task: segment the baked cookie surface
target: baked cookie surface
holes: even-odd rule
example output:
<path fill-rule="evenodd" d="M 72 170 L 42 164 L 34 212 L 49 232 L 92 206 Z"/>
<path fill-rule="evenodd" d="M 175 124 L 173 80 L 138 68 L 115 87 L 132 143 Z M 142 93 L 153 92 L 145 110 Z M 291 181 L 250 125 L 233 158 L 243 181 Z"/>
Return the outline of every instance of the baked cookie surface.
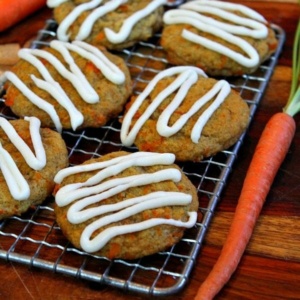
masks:
<path fill-rule="evenodd" d="M 57 32 L 58 39 L 66 41 L 69 40 L 82 40 L 94 45 L 101 45 L 109 49 L 119 50 L 133 45 L 139 41 L 144 41 L 148 39 L 162 27 L 162 17 L 164 10 L 163 6 L 168 1 L 160 0 L 151 1 L 149 0 L 137 0 L 121 1 L 117 0 L 109 1 L 75 1 L 65 1 L 59 4 L 55 4 L 51 5 L 52 0 L 47 2 L 54 8 L 54 17 L 59 25 Z"/>
<path fill-rule="evenodd" d="M 198 200 L 196 188 L 183 173 L 179 167 L 174 164 L 174 154 L 144 153 L 140 152 L 132 153 L 121 151 L 108 154 L 100 158 L 89 160 L 81 165 L 63 170 L 57 174 L 56 179 L 57 185 L 55 197 L 56 204 L 55 211 L 57 221 L 62 231 L 75 247 L 93 253 L 110 258 L 134 259 L 161 251 L 167 248 L 180 240 L 186 228 L 194 225 L 197 218 Z"/>
<path fill-rule="evenodd" d="M 42 49 L 22 49 L 19 53 L 21 59 L 11 71 L 5 72 L 5 76 L 7 80 L 6 89 L 5 104 L 10 107 L 14 114 L 20 117 L 27 116 L 35 116 L 41 120 L 43 127 L 55 127 L 58 131 L 62 129 L 75 129 L 90 127 L 97 127 L 105 125 L 110 119 L 115 117 L 120 113 L 132 90 L 132 85 L 129 71 L 123 59 L 102 49 L 94 47 L 83 42 L 66 43 L 55 40 L 51 42 L 49 47 Z"/>
<path fill-rule="evenodd" d="M 164 27 L 162 32 L 161 43 L 167 54 L 168 61 L 172 64 L 177 65 L 189 65 L 196 66 L 203 69 L 206 73 L 212 76 L 238 76 L 255 72 L 259 66 L 275 52 L 277 45 L 277 39 L 274 31 L 263 17 L 253 10 L 243 5 L 231 3 L 225 3 L 221 1 L 212 1 L 200 0 L 189 2 L 165 13 L 164 18 Z"/>
<path fill-rule="evenodd" d="M 7 121 L 3 118 L 0 118 L 0 212 L 0 219 L 15 215 L 19 215 L 27 211 L 30 206 L 41 204 L 46 198 L 51 195 L 55 184 L 53 179 L 55 175 L 59 170 L 68 166 L 68 154 L 66 146 L 59 133 L 50 129 L 44 128 L 39 128 L 39 121 L 34 118 Z M 12 140 L 20 145 L 23 141 L 32 152 L 31 155 L 25 145 L 22 146 L 21 152 Z M 41 146 L 34 147 L 33 138 L 37 141 L 41 140 Z M 34 126 L 38 129 L 31 134 L 30 130 L 30 126 Z M 11 137 L 5 132 L 9 132 L 13 135 Z M 13 174 L 11 179 L 9 174 Z M 27 160 L 31 160 L 29 164 Z"/>
<path fill-rule="evenodd" d="M 247 104 L 236 91 L 232 90 L 226 81 L 206 77 L 205 73 L 199 68 L 185 66 L 169 68 L 161 72 L 152 80 L 141 94 L 131 99 L 126 106 L 121 129 L 121 141 L 126 146 L 136 145 L 140 151 L 145 151 L 165 153 L 175 153 L 177 161 L 199 161 L 231 146 L 235 143 L 247 126 L 249 121 L 249 109 Z"/>

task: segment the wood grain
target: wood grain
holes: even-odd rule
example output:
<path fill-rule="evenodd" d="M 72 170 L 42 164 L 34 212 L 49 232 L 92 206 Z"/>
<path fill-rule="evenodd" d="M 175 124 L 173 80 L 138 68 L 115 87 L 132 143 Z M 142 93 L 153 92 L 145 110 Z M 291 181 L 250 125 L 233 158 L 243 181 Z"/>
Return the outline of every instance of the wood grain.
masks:
<path fill-rule="evenodd" d="M 282 216 L 276 216 L 262 215 L 259 219 L 250 242 L 246 250 L 249 254 L 253 254 L 263 256 L 289 260 L 300 261 L 300 216 L 290 216 L 286 217 Z M 219 212 L 214 217 L 211 224 L 211 229 L 209 230 L 205 239 L 208 245 L 222 246 L 225 240 L 227 232 L 230 226 L 234 213 L 230 212 Z"/>

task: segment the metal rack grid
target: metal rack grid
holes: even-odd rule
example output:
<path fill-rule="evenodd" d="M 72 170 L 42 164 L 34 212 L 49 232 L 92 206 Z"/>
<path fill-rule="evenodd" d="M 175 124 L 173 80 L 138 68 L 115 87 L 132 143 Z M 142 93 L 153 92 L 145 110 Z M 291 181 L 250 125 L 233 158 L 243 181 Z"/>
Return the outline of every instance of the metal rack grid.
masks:
<path fill-rule="evenodd" d="M 0 222 L 0 258 L 9 261 L 16 262 L 62 274 L 76 277 L 82 279 L 108 285 L 128 291 L 136 292 L 155 296 L 172 294 L 181 290 L 187 282 L 219 198 L 226 183 L 243 140 L 244 134 L 233 147 L 214 156 L 197 163 L 188 163 L 180 164 L 184 172 L 194 184 L 198 191 L 200 205 L 198 223 L 192 228 L 187 230 L 181 241 L 166 251 L 134 261 L 113 260 L 85 253 L 76 249 L 65 239 L 56 223 L 53 208 L 54 198 L 49 198 L 41 205 L 32 209 L 20 217 L 12 217 Z M 93 157 L 97 157 L 109 152 L 121 150 L 136 151 L 134 147 L 124 148 L 119 140 L 120 122 L 116 119 L 100 129 L 89 129 L 78 131 L 63 131 L 62 135 L 66 142 L 69 152 L 70 164 L 75 165 Z M 159 45 L 159 34 L 147 42 L 139 43 L 130 49 L 117 53 L 124 58 L 130 70 L 134 84 L 134 93 L 139 93 L 154 75 L 169 65 L 164 56 L 163 50 Z M 276 53 L 266 62 L 259 69 L 256 73 L 251 75 L 229 80 L 231 86 L 237 90 L 250 106 L 252 118 L 263 95 L 276 64 L 285 39 L 284 30 L 274 25 L 279 42 Z M 56 23 L 52 20 L 48 20 L 45 28 L 38 33 L 37 39 L 33 42 L 32 47 L 39 47 L 46 44 L 55 37 Z M 15 118 L 1 99 L 0 108 L 0 115 L 9 118 Z"/>

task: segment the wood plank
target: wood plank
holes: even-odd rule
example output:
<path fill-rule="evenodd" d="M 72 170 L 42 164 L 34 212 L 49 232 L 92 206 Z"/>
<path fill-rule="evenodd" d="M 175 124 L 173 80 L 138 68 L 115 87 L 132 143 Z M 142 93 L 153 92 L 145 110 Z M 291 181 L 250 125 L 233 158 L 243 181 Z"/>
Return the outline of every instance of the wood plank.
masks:
<path fill-rule="evenodd" d="M 300 261 L 300 216 L 289 217 L 279 216 L 261 215 L 258 221 L 252 237 L 245 252 L 257 255 L 276 258 L 285 259 L 296 261 Z M 233 217 L 233 212 L 217 212 L 213 218 L 210 228 L 204 241 L 208 244 L 220 247 L 224 244 L 227 233 Z"/>

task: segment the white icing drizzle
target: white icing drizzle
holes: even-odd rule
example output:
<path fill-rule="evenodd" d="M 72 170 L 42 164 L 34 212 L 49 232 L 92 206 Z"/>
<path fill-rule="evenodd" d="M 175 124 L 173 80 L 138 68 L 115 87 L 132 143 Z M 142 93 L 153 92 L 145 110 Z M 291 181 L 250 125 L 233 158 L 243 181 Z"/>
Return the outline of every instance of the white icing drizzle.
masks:
<path fill-rule="evenodd" d="M 75 7 L 70 14 L 66 17 L 64 19 L 59 25 L 57 31 L 57 35 L 58 39 L 65 42 L 69 40 L 69 35 L 67 32 L 70 27 L 80 15 L 84 12 L 95 8 L 102 3 L 102 0 L 94 0 L 89 2 L 81 4 Z"/>
<path fill-rule="evenodd" d="M 127 167 L 131 165 L 135 162 L 136 165 L 143 163 L 144 166 L 148 166 L 156 164 L 165 165 L 174 163 L 175 159 L 175 155 L 170 153 L 157 155 L 156 153 L 138 152 L 130 154 L 130 161 L 128 160 L 128 156 L 122 156 L 111 159 L 106 161 L 89 164 L 85 164 L 63 169 L 58 172 L 53 180 L 57 183 L 61 183 L 66 177 L 79 173 L 88 172 L 94 171 L 100 169 L 105 169 L 107 176 L 112 176 L 121 172 Z M 89 182 L 92 180 L 90 178 Z"/>
<path fill-rule="evenodd" d="M 31 50 L 37 55 L 45 59 L 50 62 L 63 77 L 71 82 L 74 88 L 75 88 L 82 98 L 82 99 L 91 104 L 99 102 L 99 97 L 97 93 L 88 81 L 85 76 L 82 72 L 79 67 L 75 62 L 69 51 L 70 47 L 69 43 L 64 43 L 60 41 L 55 40 L 50 42 L 50 47 L 58 51 L 63 57 L 66 63 L 69 65 L 70 71 L 66 68 L 64 66 L 55 56 L 46 51 L 35 49 Z M 80 54 L 74 46 L 72 51 L 76 51 L 79 55 Z"/>
<path fill-rule="evenodd" d="M 83 120 L 83 115 L 79 112 L 61 86 L 58 82 L 54 80 L 50 73 L 40 60 L 35 57 L 31 52 L 30 49 L 23 49 L 19 51 L 19 57 L 35 66 L 38 69 L 44 80 L 40 79 L 33 75 L 30 76 L 34 82 L 39 88 L 44 90 L 48 92 L 54 99 L 68 111 L 70 117 L 70 121 L 73 129 L 75 130 L 78 126 L 82 124 Z M 60 120 L 58 124 L 56 121 L 56 129 L 61 128 Z M 61 129 L 58 130 L 61 131 Z"/>
<path fill-rule="evenodd" d="M 29 127 L 30 133 L 32 140 L 33 146 L 36 156 L 34 154 L 29 147 L 18 134 L 14 128 L 9 121 L 4 118 L 0 118 L 0 125 L 13 144 L 20 152 L 29 166 L 36 170 L 41 170 L 46 164 L 46 156 L 44 148 L 41 140 L 40 129 L 40 120 L 36 118 L 32 117 L 25 117 L 25 121 L 29 121 L 30 126 Z"/>
<path fill-rule="evenodd" d="M 171 205 L 186 205 L 192 202 L 192 196 L 188 194 L 177 192 L 166 192 L 162 191 L 154 192 L 141 196 L 124 200 L 116 204 L 95 206 L 96 203 L 101 203 L 101 201 L 125 191 L 130 188 L 168 180 L 176 182 L 181 181 L 181 172 L 175 168 L 168 168 L 152 173 L 135 175 L 118 178 L 110 178 L 133 166 L 171 165 L 175 160 L 175 155 L 168 153 L 164 154 L 141 152 L 134 153 L 114 158 L 107 161 L 67 168 L 58 172 L 54 180 L 59 183 L 65 178 L 74 174 L 99 170 L 96 174 L 84 182 L 76 183 L 67 185 L 59 189 L 56 195 L 55 200 L 58 206 L 65 206 L 71 204 L 67 214 L 68 221 L 73 224 L 79 224 L 95 217 L 99 217 L 85 228 L 81 236 L 81 247 L 88 252 L 94 252 L 100 249 L 111 239 L 115 236 L 126 233 L 139 231 L 156 225 L 167 224 L 183 227 L 191 227 L 195 224 L 197 216 L 196 212 L 190 213 L 188 222 L 183 222 L 180 220 L 169 220 L 161 218 L 153 219 L 131 225 L 119 226 L 115 226 L 111 229 L 105 230 L 100 234 L 91 239 L 92 234 L 100 228 L 104 226 L 124 219 L 146 210 Z"/>
<path fill-rule="evenodd" d="M 200 108 L 214 97 L 216 97 L 213 102 L 203 113 L 199 118 L 193 127 L 191 134 L 191 139 L 194 143 L 198 143 L 203 128 L 214 112 L 226 98 L 230 92 L 230 85 L 224 80 L 219 81 L 202 97 L 196 101 L 189 111 L 182 115 L 171 127 L 167 125 L 172 114 L 177 109 L 184 99 L 192 85 L 198 80 L 198 76 L 207 77 L 201 69 L 195 67 L 183 66 L 166 69 L 156 75 L 141 94 L 136 99 L 125 115 L 122 123 L 121 132 L 121 140 L 124 145 L 129 146 L 133 144 L 139 131 L 157 108 L 166 98 L 176 91 L 175 97 L 159 117 L 156 126 L 156 130 L 161 136 L 168 137 L 177 133 Z M 133 118 L 139 108 L 159 81 L 164 78 L 177 75 L 177 78 L 165 89 L 159 93 L 138 119 L 130 130 L 130 126 Z"/>
<path fill-rule="evenodd" d="M 105 3 L 90 13 L 90 14 L 84 21 L 80 27 L 79 31 L 76 37 L 77 40 L 83 40 L 87 38 L 90 34 L 95 23 L 98 19 L 104 16 L 108 13 L 115 10 L 122 4 L 127 2 L 127 0 L 113 0 L 115 1 L 110 1 Z M 106 36 L 110 39 L 110 37 L 107 32 L 105 32 Z M 130 30 L 130 28 L 127 29 Z"/>
<path fill-rule="evenodd" d="M 47 1 L 46 3 L 49 8 L 53 8 L 58 6 L 63 3 L 69 1 L 67 0 L 47 0 Z"/>
<path fill-rule="evenodd" d="M 60 132 L 62 131 L 62 126 L 56 111 L 52 105 L 37 95 L 26 86 L 13 72 L 9 71 L 8 71 L 4 73 L 4 77 L 8 80 L 12 82 L 16 88 L 20 90 L 26 98 L 30 100 L 30 101 L 41 109 L 47 112 L 48 114 L 51 118 L 57 130 Z"/>
<path fill-rule="evenodd" d="M 71 44 L 55 40 L 50 43 L 50 47 L 54 49 L 60 53 L 69 66 L 69 70 L 53 55 L 45 50 L 35 49 L 21 49 L 19 52 L 19 57 L 33 65 L 39 72 L 42 78 L 42 80 L 33 75 L 30 76 L 34 82 L 39 88 L 44 90 L 50 94 L 57 102 L 65 108 L 68 112 L 73 130 L 75 130 L 84 122 L 84 117 L 80 111 L 75 107 L 72 101 L 60 85 L 53 77 L 38 57 L 43 58 L 53 65 L 60 75 L 69 81 L 78 92 L 84 101 L 90 104 L 99 102 L 99 96 L 75 62 L 69 51 L 75 52 L 86 59 L 92 62 L 103 74 L 108 80 L 116 84 L 123 84 L 125 80 L 125 74 L 103 54 L 99 49 L 87 44 L 83 42 L 76 41 Z M 16 75 L 11 72 L 7 72 L 3 75 L 9 80 L 33 103 L 41 109 L 48 113 L 52 120 L 57 130 L 61 133 L 62 126 L 58 116 L 53 106 L 31 91 Z"/>
<path fill-rule="evenodd" d="M 10 192 L 12 196 L 15 200 L 19 200 L 19 201 L 28 199 L 30 195 L 30 188 L 27 182 L 16 165 L 14 161 L 7 151 L 3 148 L 1 142 L 0 145 L 0 168 L 5 179 Z"/>
<path fill-rule="evenodd" d="M 198 35 L 188 30 L 184 29 L 182 33 L 182 37 L 194 43 L 197 43 L 207 48 L 224 55 L 232 59 L 245 67 L 255 67 L 259 62 L 259 55 L 256 49 L 239 36 L 249 36 L 257 39 L 266 38 L 268 34 L 268 30 L 265 24 L 266 22 L 262 16 L 253 10 L 242 5 L 230 3 L 225 3 L 220 1 L 202 0 L 197 0 L 181 5 L 179 9 L 169 11 L 164 14 L 164 24 L 178 24 L 180 23 L 189 24 L 202 31 L 207 32 L 241 48 L 248 56 L 243 55 L 224 46 L 218 43 Z M 234 23 L 234 25 L 225 23 L 201 14 L 206 13 L 215 15 Z M 247 17 L 241 17 L 230 11 L 239 11 Z"/>
<path fill-rule="evenodd" d="M 142 186 L 152 183 L 166 180 L 170 180 L 177 182 L 181 177 L 180 172 L 176 169 L 166 169 L 150 174 L 145 174 L 125 177 L 125 178 L 112 179 L 105 182 L 101 182 L 95 185 L 86 187 L 84 185 L 79 189 L 77 184 L 72 192 L 69 185 L 66 194 L 63 189 L 58 195 L 56 200 L 58 204 L 69 202 L 70 203 L 78 199 L 79 201 L 71 206 L 73 207 L 68 211 L 68 220 L 74 224 L 78 224 L 98 215 L 101 210 L 93 208 L 87 209 L 81 212 L 81 210 L 89 205 L 101 202 L 101 201 L 106 199 L 133 187 Z M 85 198 L 81 201 L 80 198 Z"/>
<path fill-rule="evenodd" d="M 155 226 L 164 225 L 168 225 L 180 227 L 190 228 L 194 226 L 197 220 L 197 212 L 188 212 L 189 218 L 187 222 L 179 221 L 181 220 L 159 218 L 155 218 L 134 224 L 125 225 L 121 226 L 116 226 L 110 227 L 106 229 L 92 239 L 91 238 L 94 231 L 97 230 L 99 225 L 95 222 L 92 223 L 85 228 L 81 236 L 80 243 L 84 251 L 89 252 L 94 252 L 104 247 L 108 241 L 117 236 L 122 234 L 126 234 L 144 230 Z"/>
<path fill-rule="evenodd" d="M 18 134 L 10 122 L 5 119 L 1 117 L 0 120 L 0 126 L 8 137 L 13 145 L 15 146 L 22 155 L 26 162 L 32 169 L 36 170 L 40 170 L 45 167 L 46 163 L 46 154 L 41 140 L 40 129 L 40 122 L 37 118 L 33 117 L 25 117 L 25 120 L 29 122 L 29 128 L 35 155 L 28 146 Z M 24 177 L 21 173 L 16 164 L 9 153 L 4 149 L 0 142 L 0 168 L 5 179 L 7 183 L 9 189 L 12 196 L 15 200 L 26 200 L 30 195 L 30 190 L 29 186 Z"/>
<path fill-rule="evenodd" d="M 135 13 L 123 22 L 122 26 L 119 32 L 117 33 L 108 28 L 105 28 L 104 31 L 108 40 L 113 43 L 115 44 L 123 42 L 130 34 L 132 30 L 132 29 L 136 23 L 150 14 L 156 9 L 161 6 L 167 4 L 167 0 L 153 0 L 143 9 Z"/>
<path fill-rule="evenodd" d="M 62 21 L 58 28 L 57 33 L 58 39 L 64 41 L 69 41 L 69 36 L 68 31 L 70 27 L 81 14 L 87 11 L 91 10 L 93 11 L 89 14 L 81 25 L 77 37 L 76 35 L 76 40 L 83 40 L 87 38 L 90 34 L 95 23 L 98 19 L 115 10 L 121 5 L 127 2 L 127 0 L 119 0 L 109 1 L 101 5 L 102 1 L 103 0 L 94 0 L 89 2 L 81 4 L 75 7 L 71 13 Z M 105 28 L 104 31 L 107 39 L 112 43 L 117 44 L 125 41 L 130 34 L 134 26 L 142 19 L 151 14 L 154 10 L 163 5 L 167 4 L 167 0 L 153 0 L 144 8 L 136 12 L 126 19 L 123 23 L 119 32 L 115 32 L 108 28 Z M 63 1 L 48 1 L 47 3 L 49 7 L 54 7 L 60 5 Z M 100 5 L 102 6 L 98 7 Z"/>
<path fill-rule="evenodd" d="M 113 83 L 118 84 L 123 84 L 125 81 L 125 75 L 118 66 L 113 63 L 97 48 L 92 46 L 87 43 L 80 41 L 75 41 L 71 44 L 67 44 L 70 50 L 74 51 L 78 53 L 83 57 L 93 62 L 97 68 L 101 71 L 105 78 Z"/>

